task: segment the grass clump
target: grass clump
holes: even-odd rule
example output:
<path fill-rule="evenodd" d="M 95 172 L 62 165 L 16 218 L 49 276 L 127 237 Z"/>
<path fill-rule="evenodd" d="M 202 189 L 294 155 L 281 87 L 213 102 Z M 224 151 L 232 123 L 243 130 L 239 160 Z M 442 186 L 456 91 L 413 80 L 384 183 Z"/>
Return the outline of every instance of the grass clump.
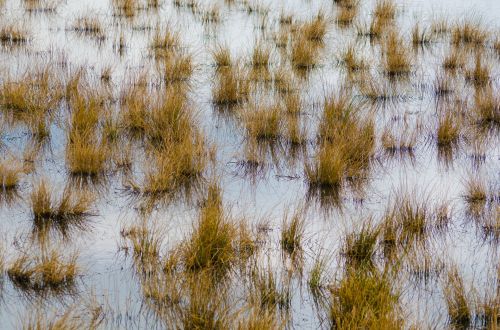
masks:
<path fill-rule="evenodd" d="M 318 64 L 318 50 L 316 45 L 301 35 L 298 39 L 293 41 L 291 50 L 291 54 L 290 59 L 293 66 L 298 69 L 307 69 L 312 68 Z"/>
<path fill-rule="evenodd" d="M 213 60 L 217 69 L 227 68 L 231 67 L 233 63 L 232 61 L 230 49 L 226 46 L 222 46 L 218 45 L 212 52 L 212 54 Z"/>
<path fill-rule="evenodd" d="M 478 46 L 483 45 L 488 36 L 488 32 L 481 27 L 478 23 L 468 21 L 464 21 L 464 22 L 456 24 L 451 31 L 451 38 L 452 44 L 458 45 L 461 44 L 465 44 L 474 45 Z"/>
<path fill-rule="evenodd" d="M 191 54 L 186 54 L 178 52 L 175 52 L 162 60 L 163 72 L 163 77 L 166 83 L 169 84 L 180 82 L 185 82 L 189 80 L 193 73 L 195 68 Z"/>
<path fill-rule="evenodd" d="M 438 146 L 443 147 L 451 146 L 457 142 L 460 136 L 460 123 L 458 119 L 450 112 L 446 112 L 445 114 L 440 116 L 438 123 L 437 136 L 437 140 Z"/>
<path fill-rule="evenodd" d="M 22 173 L 23 175 L 23 168 L 18 164 L 12 161 L 3 160 L 5 161 L 0 162 L 0 184 L 1 190 L 5 192 L 12 191 L 16 190 L 18 188 L 21 178 Z"/>
<path fill-rule="evenodd" d="M 363 59 L 359 58 L 359 57 L 356 52 L 356 50 L 354 46 L 349 46 L 344 52 L 342 55 L 342 60 L 349 72 L 353 72 L 358 71 L 365 68 L 368 66 Z"/>
<path fill-rule="evenodd" d="M 490 80 L 490 70 L 489 66 L 483 64 L 481 53 L 477 53 L 475 59 L 475 63 L 474 68 L 467 70 L 465 74 L 467 79 L 472 82 L 476 86 L 483 86 L 487 84 Z"/>
<path fill-rule="evenodd" d="M 376 19 L 388 21 L 386 20 L 393 20 L 396 16 L 396 6 L 392 0 L 378 0 L 375 5 L 375 8 L 373 14 Z"/>
<path fill-rule="evenodd" d="M 260 42 L 257 42 L 254 47 L 251 59 L 252 66 L 255 68 L 264 68 L 268 67 L 270 62 L 271 50 Z"/>
<path fill-rule="evenodd" d="M 27 255 L 23 255 L 19 257 L 8 267 L 7 272 L 10 280 L 19 288 L 25 290 L 44 291 L 48 289 L 58 291 L 70 288 L 74 285 L 78 271 L 78 268 L 76 263 L 77 255 L 72 256 L 66 261 L 57 250 L 53 250 L 34 258 Z"/>
<path fill-rule="evenodd" d="M 217 81 L 212 92 L 213 96 L 213 102 L 217 105 L 224 106 L 235 105 L 248 99 L 251 88 L 250 82 L 245 72 L 241 68 L 237 67 L 220 72 L 217 78 Z"/>
<path fill-rule="evenodd" d="M 432 40 L 432 34 L 431 34 L 426 30 L 421 28 L 418 22 L 417 23 L 414 27 L 413 26 L 411 37 L 412 35 L 412 44 L 414 48 L 418 47 L 422 47 L 428 45 Z"/>
<path fill-rule="evenodd" d="M 454 46 L 451 50 L 445 57 L 442 64 L 443 68 L 450 71 L 454 71 L 458 69 L 463 69 L 465 66 L 466 61 L 464 53 L 458 48 Z"/>
<path fill-rule="evenodd" d="M 305 228 L 305 222 L 304 220 L 297 211 L 288 221 L 286 217 L 283 222 L 282 226 L 280 243 L 283 250 L 289 254 L 294 254 L 302 249 L 302 244 Z"/>
<path fill-rule="evenodd" d="M 300 28 L 300 32 L 305 39 L 311 41 L 318 42 L 322 42 L 327 32 L 327 22 L 323 14 L 319 12 L 319 14 L 309 21 L 304 23 Z"/>
<path fill-rule="evenodd" d="M 70 175 L 96 178 L 103 174 L 106 170 L 107 163 L 110 154 L 107 145 L 103 142 L 89 141 L 85 135 L 76 134 L 71 137 L 71 140 L 66 147 L 66 164 Z"/>
<path fill-rule="evenodd" d="M 11 24 L 0 27 L 0 43 L 5 46 L 8 45 L 21 45 L 26 44 L 29 40 L 28 32 L 23 28 L 15 24 Z"/>
<path fill-rule="evenodd" d="M 106 37 L 103 26 L 102 25 L 98 18 L 90 16 L 83 16 L 76 19 L 72 26 L 72 30 L 78 33 L 88 36 L 92 37 L 98 40 L 104 40 Z"/>
<path fill-rule="evenodd" d="M 407 74 L 411 72 L 411 68 L 412 62 L 408 51 L 405 46 L 405 44 L 398 34 L 394 31 L 389 34 L 384 45 L 384 71 L 390 76 L 398 76 Z"/>
<path fill-rule="evenodd" d="M 454 268 L 448 272 L 447 281 L 444 287 L 444 294 L 448 312 L 449 322 L 454 326 L 460 328 L 467 328 L 471 322 L 472 316 L 472 312 L 463 281 L 457 269 Z"/>
<path fill-rule="evenodd" d="M 369 221 L 362 226 L 362 227 L 359 231 L 350 233 L 345 237 L 342 252 L 348 266 L 358 268 L 369 268 L 373 267 L 373 260 L 378 240 L 379 233 L 379 229 L 372 226 Z"/>
<path fill-rule="evenodd" d="M 281 107 L 278 105 L 265 106 L 256 104 L 252 107 L 244 115 L 244 119 L 246 128 L 249 138 L 253 138 L 259 140 L 275 141 L 281 137 Z"/>
<path fill-rule="evenodd" d="M 333 328 L 340 329 L 365 328 L 366 329 L 399 329 L 403 327 L 404 322 L 399 315 L 399 293 L 394 289 L 393 280 L 387 273 L 360 271 L 353 270 L 347 272 L 341 280 L 331 288 L 332 300 L 330 306 L 330 318 Z"/>
<path fill-rule="evenodd" d="M 65 190 L 59 200 L 56 200 L 53 195 L 53 191 L 49 188 L 47 182 L 42 179 L 34 188 L 31 194 L 31 210 L 35 226 L 39 229 L 44 229 L 46 225 L 52 225 L 64 232 L 70 223 L 77 224 L 86 217 L 91 215 L 91 207 L 93 200 L 93 196 L 89 193 L 75 193 L 68 189 Z"/>
<path fill-rule="evenodd" d="M 184 262 L 187 269 L 193 271 L 199 271 L 208 269 L 223 272 L 231 267 L 236 260 L 235 248 L 236 228 L 225 213 L 223 208 L 220 188 L 213 184 L 209 189 L 207 198 L 200 212 L 200 216 L 191 236 L 184 244 L 182 251 Z"/>
<path fill-rule="evenodd" d="M 500 126 L 500 98 L 497 96 L 495 94 L 491 88 L 487 88 L 487 89 L 476 92 L 474 99 L 474 107 L 472 113 L 473 117 L 473 121 L 482 126 L 491 127 L 496 127 Z"/>

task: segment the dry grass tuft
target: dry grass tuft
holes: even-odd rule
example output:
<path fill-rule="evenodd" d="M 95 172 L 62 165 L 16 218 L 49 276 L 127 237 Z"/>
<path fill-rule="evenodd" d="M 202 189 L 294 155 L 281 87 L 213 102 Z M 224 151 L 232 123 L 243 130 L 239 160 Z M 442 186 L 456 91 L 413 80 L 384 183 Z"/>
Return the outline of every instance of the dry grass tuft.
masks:
<path fill-rule="evenodd" d="M 452 44 L 458 45 L 459 44 L 472 44 L 476 46 L 480 46 L 484 44 L 488 36 L 488 32 L 481 27 L 478 23 L 474 23 L 469 21 L 464 21 L 464 22 L 456 24 L 451 31 Z"/>
<path fill-rule="evenodd" d="M 42 180 L 34 188 L 31 194 L 31 210 L 34 222 L 36 228 L 42 231 L 47 228 L 47 225 L 52 225 L 57 229 L 64 233 L 70 224 L 78 225 L 84 219 L 92 214 L 91 209 L 94 197 L 90 192 L 82 192 L 76 193 L 68 189 L 65 190 L 59 200 L 55 200 L 53 191 L 49 188 L 47 182 Z"/>
<path fill-rule="evenodd" d="M 305 227 L 305 220 L 299 213 L 303 211 L 296 211 L 290 219 L 285 218 L 282 224 L 281 237 L 280 241 L 282 249 L 286 252 L 291 255 L 298 252 L 302 249 L 302 243 L 304 235 Z"/>
<path fill-rule="evenodd" d="M 236 227 L 234 225 L 225 213 L 223 208 L 221 192 L 219 187 L 215 185 L 210 185 L 207 198 L 200 212 L 200 216 L 189 240 L 185 241 L 181 249 L 185 265 L 188 270 L 199 271 L 209 269 L 224 272 L 230 268 L 236 260 L 235 242 L 237 235 Z"/>
<path fill-rule="evenodd" d="M 251 88 L 250 81 L 248 78 L 247 73 L 238 67 L 227 70 L 221 71 L 213 91 L 213 100 L 216 105 L 226 106 L 229 105 L 234 105 L 242 102 L 248 99 Z"/>
<path fill-rule="evenodd" d="M 451 146 L 457 143 L 459 139 L 460 135 L 460 131 L 461 127 L 460 120 L 449 111 L 439 117 L 437 134 L 437 138 L 438 146 L 442 147 Z"/>
<path fill-rule="evenodd" d="M 281 126 L 282 118 L 281 120 L 282 108 L 278 105 L 274 104 L 269 106 L 258 104 L 254 104 L 244 114 L 244 120 L 247 133 L 249 138 L 258 140 L 277 141 L 281 136 Z"/>
<path fill-rule="evenodd" d="M 29 37 L 28 32 L 24 27 L 17 25 L 12 24 L 10 25 L 5 25 L 0 28 L 0 43 L 5 46 L 12 45 L 21 45 L 25 44 L 29 41 Z"/>
<path fill-rule="evenodd" d="M 21 178 L 22 174 L 24 173 L 22 165 L 15 162 L 11 160 L 5 160 L 0 163 L 0 186 L 2 191 L 5 192 L 16 190 L 18 188 Z"/>
<path fill-rule="evenodd" d="M 77 255 L 72 255 L 68 260 L 64 260 L 63 256 L 56 250 L 45 253 L 38 257 L 31 257 L 25 254 L 17 258 L 7 269 L 7 273 L 11 281 L 19 288 L 25 290 L 44 291 L 49 289 L 58 292 L 73 287 L 78 272 L 78 268 L 76 263 L 77 259 Z"/>
<path fill-rule="evenodd" d="M 388 274 L 381 274 L 377 271 L 372 272 L 352 270 L 347 272 L 342 279 L 331 288 L 332 299 L 329 313 L 333 328 L 342 329 L 349 329 L 358 327 L 368 329 L 378 328 L 389 329 L 398 329 L 403 327 L 404 322 L 399 313 L 399 293 L 395 291 L 392 279 Z"/>
<path fill-rule="evenodd" d="M 87 16 L 83 16 L 76 19 L 72 26 L 72 30 L 79 33 L 92 37 L 98 40 L 103 40 L 106 38 L 105 31 L 101 23 L 98 18 L 89 15 Z"/>
<path fill-rule="evenodd" d="M 462 328 L 467 328 L 471 322 L 472 312 L 463 281 L 457 269 L 454 268 L 448 272 L 447 279 L 444 289 L 444 293 L 448 311 L 449 322 L 455 327 Z"/>
<path fill-rule="evenodd" d="M 393 31 L 388 36 L 384 44 L 384 71 L 390 76 L 395 76 L 404 75 L 410 73 L 412 64 L 411 58 L 403 40 L 401 38 L 397 33 Z"/>
<path fill-rule="evenodd" d="M 327 23 L 326 19 L 322 13 L 319 14 L 309 21 L 304 23 L 300 28 L 300 32 L 303 37 L 307 40 L 317 42 L 322 42 L 327 32 Z"/>

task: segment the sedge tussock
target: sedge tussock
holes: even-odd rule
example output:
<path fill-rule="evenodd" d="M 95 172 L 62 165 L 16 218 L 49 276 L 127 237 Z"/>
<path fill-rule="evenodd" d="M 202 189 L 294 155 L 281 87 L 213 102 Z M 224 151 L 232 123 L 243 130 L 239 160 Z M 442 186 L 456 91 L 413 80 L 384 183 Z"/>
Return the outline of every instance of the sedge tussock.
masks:
<path fill-rule="evenodd" d="M 239 67 L 237 67 L 222 71 L 218 77 L 212 92 L 213 96 L 213 101 L 216 105 L 225 106 L 234 105 L 247 100 L 251 90 L 250 80 L 248 78 L 248 74 Z"/>
<path fill-rule="evenodd" d="M 12 282 L 19 288 L 23 290 L 44 291 L 49 289 L 58 292 L 62 290 L 68 289 L 74 286 L 78 272 L 77 259 L 77 255 L 75 254 L 68 258 L 63 257 L 57 250 L 52 250 L 35 257 L 31 257 L 26 254 L 21 255 L 8 266 L 7 274 Z"/>
<path fill-rule="evenodd" d="M 199 271 L 209 269 L 224 272 L 230 269 L 237 259 L 236 258 L 235 242 L 237 238 L 237 229 L 224 208 L 220 188 L 216 185 L 211 185 L 208 190 L 207 198 L 200 212 L 199 218 L 194 228 L 190 238 L 182 245 L 183 258 L 186 268 L 193 271 Z"/>
<path fill-rule="evenodd" d="M 302 245 L 304 236 L 305 226 L 305 221 L 301 214 L 302 210 L 298 210 L 289 218 L 285 217 L 282 224 L 281 235 L 280 243 L 283 250 L 291 255 L 298 252 L 302 249 Z"/>
<path fill-rule="evenodd" d="M 449 321 L 454 327 L 467 328 L 471 321 L 472 317 L 472 308 L 463 281 L 463 279 L 455 266 L 448 272 L 446 284 L 444 286 L 444 294 L 448 312 Z"/>
<path fill-rule="evenodd" d="M 59 199 L 55 199 L 53 190 L 48 187 L 48 183 L 42 179 L 34 188 L 31 194 L 31 211 L 34 223 L 35 229 L 42 233 L 48 228 L 54 227 L 54 228 L 65 234 L 71 225 L 79 226 L 86 217 L 92 215 L 92 205 L 95 197 L 89 192 L 75 192 L 69 189 L 65 189 Z"/>
<path fill-rule="evenodd" d="M 90 15 L 82 16 L 77 18 L 73 24 L 71 29 L 74 31 L 83 35 L 89 36 L 98 40 L 104 40 L 106 37 L 102 24 L 97 17 Z"/>
<path fill-rule="evenodd" d="M 388 36 L 384 44 L 384 58 L 383 63 L 385 72 L 390 76 L 398 76 L 407 74 L 411 72 L 412 60 L 403 40 L 401 38 L 394 30 Z"/>
<path fill-rule="evenodd" d="M 462 44 L 479 46 L 483 45 L 488 36 L 488 32 L 480 24 L 469 21 L 464 21 L 459 23 L 452 27 L 451 34 L 452 45 L 453 44 L 457 45 Z"/>
<path fill-rule="evenodd" d="M 335 284 L 331 289 L 332 299 L 329 313 L 332 324 L 334 328 L 343 329 L 348 329 L 356 327 L 369 328 L 399 329 L 403 326 L 404 322 L 399 313 L 399 294 L 394 286 L 393 281 L 388 272 L 384 273 L 377 271 L 370 272 L 353 270 L 347 272 L 342 279 Z"/>
<path fill-rule="evenodd" d="M 5 192 L 16 190 L 19 186 L 21 179 L 23 173 L 24 173 L 22 165 L 12 160 L 5 160 L 0 162 L 0 186 L 2 191 Z"/>

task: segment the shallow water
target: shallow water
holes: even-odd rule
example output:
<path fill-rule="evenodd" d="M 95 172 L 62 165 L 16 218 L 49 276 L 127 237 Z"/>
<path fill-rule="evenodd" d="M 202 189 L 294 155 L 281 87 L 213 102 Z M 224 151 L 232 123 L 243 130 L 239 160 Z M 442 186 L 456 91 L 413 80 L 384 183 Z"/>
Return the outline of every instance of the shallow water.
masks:
<path fill-rule="evenodd" d="M 182 42 L 193 55 L 196 65 L 190 96 L 199 125 L 208 140 L 217 146 L 217 171 L 224 194 L 224 202 L 234 216 L 246 218 L 254 225 L 265 219 L 270 229 L 265 247 L 273 265 L 281 270 L 279 235 L 284 215 L 292 213 L 297 206 L 306 205 L 305 269 L 307 273 L 317 252 L 324 250 L 333 255 L 338 254 L 343 236 L 357 226 L 359 218 L 382 215 L 393 195 L 401 190 L 415 191 L 431 205 L 446 200 L 453 206 L 452 224 L 446 233 L 432 238 L 430 244 L 433 257 L 457 264 L 468 283 L 473 283 L 479 292 L 487 289 L 484 285 L 494 272 L 498 262 L 497 243 L 483 240 L 477 226 L 467 218 L 463 201 L 464 183 L 472 171 L 480 173 L 497 193 L 500 185 L 500 140 L 497 132 L 485 144 L 485 160 L 477 167 L 471 158 L 471 148 L 464 141 L 448 167 L 439 160 L 434 135 L 436 120 L 436 98 L 432 89 L 443 56 L 448 50 L 448 42 L 440 38 L 418 54 L 416 67 L 409 84 L 402 84 L 406 98 L 375 108 L 375 121 L 378 132 L 388 125 L 404 130 L 424 122 L 423 133 L 418 136 L 413 156 L 389 157 L 378 146 L 368 182 L 361 193 L 347 189 L 341 197 L 342 207 L 323 207 L 317 199 L 307 199 L 308 188 L 303 171 L 303 159 L 311 158 L 315 149 L 311 142 L 304 157 L 300 155 L 296 164 L 288 164 L 289 150 L 278 151 L 278 162 L 267 157 L 265 170 L 255 178 L 244 175 L 237 163 L 243 159 L 245 135 L 237 118 L 219 113 L 210 100 L 215 74 L 209 51 L 219 43 L 227 43 L 235 57 L 242 56 L 247 63 L 257 37 L 272 42 L 255 26 L 260 21 L 256 15 L 249 15 L 239 3 L 231 7 L 221 5 L 221 23 L 205 25 L 186 8 L 178 8 L 166 0 L 158 11 L 143 10 L 130 22 L 114 17 L 111 1 L 65 1 L 60 4 L 55 13 L 27 13 L 19 1 L 8 0 L 1 11 L 0 24 L 21 20 L 31 32 L 32 39 L 24 49 L 2 50 L 0 54 L 1 81 L 10 75 L 17 76 L 34 67 L 63 59 L 67 64 L 66 72 L 84 66 L 96 81 L 102 69 L 111 64 L 113 72 L 110 90 L 115 98 L 132 77 L 155 66 L 148 47 L 157 27 L 172 26 L 181 33 Z M 66 240 L 54 237 L 65 251 L 79 251 L 78 263 L 82 269 L 75 293 L 61 298 L 33 299 L 14 287 L 5 275 L 0 311 L 1 328 L 18 328 L 24 314 L 33 308 L 33 301 L 40 300 L 48 310 L 78 302 L 93 295 L 106 312 L 103 328 L 163 328 L 143 303 L 142 294 L 130 260 L 121 248 L 125 243 L 120 230 L 138 219 L 138 204 L 125 192 L 119 173 L 102 186 L 88 228 L 76 231 Z M 356 36 L 353 27 L 342 29 L 330 23 L 319 67 L 313 70 L 300 88 L 305 105 L 303 120 L 312 142 L 320 118 L 322 97 L 343 87 L 346 74 L 337 60 L 342 50 L 353 40 L 373 67 L 373 74 L 384 79 L 378 67 L 380 47 Z M 36 164 L 37 171 L 22 178 L 20 197 L 13 205 L 0 204 L 1 232 L 9 261 L 28 243 L 31 227 L 29 196 L 34 182 L 41 177 L 47 177 L 60 192 L 68 180 L 65 159 L 66 134 L 63 126 L 53 124 L 50 145 Z M 456 1 L 396 1 L 398 8 L 397 24 L 406 40 L 411 40 L 411 29 L 416 21 L 427 27 L 433 19 L 444 17 L 451 22 L 476 18 L 497 35 L 500 22 L 500 2 L 492 0 Z M 418 322 L 442 328 L 446 323 L 446 309 L 441 290 L 441 279 L 436 279 L 427 286 L 406 284 L 402 298 L 409 323 Z M 182 201 L 156 209 L 150 217 L 166 233 L 165 248 L 174 246 L 189 234 L 197 214 L 197 204 Z M 271 31 L 277 30 L 280 11 L 295 14 L 297 19 L 308 19 L 320 10 L 334 18 L 337 9 L 331 1 L 297 0 L 284 3 L 263 1 L 270 9 L 267 19 Z M 293 290 L 290 328 L 309 328 L 328 327 L 318 316 L 303 280 L 297 280 L 292 283 Z M 105 26 L 106 39 L 101 43 L 68 30 L 75 18 L 82 14 L 96 15 Z M 27 127 L 10 125 L 2 138 L 6 146 L 2 151 L 3 158 L 11 154 L 21 157 L 29 137 Z M 498 93 L 500 59 L 489 49 L 486 55 L 491 68 L 492 84 Z M 473 88 L 461 80 L 456 95 L 470 104 L 473 98 Z M 368 23 L 375 1 L 362 1 L 358 19 Z M 118 55 L 113 46 L 122 31 L 128 42 L 124 55 Z M 279 66 L 280 51 L 273 49 L 271 68 Z M 332 280 L 340 271 L 340 265 L 333 261 L 330 270 Z M 139 159 L 134 166 L 134 175 L 139 176 L 145 171 Z"/>

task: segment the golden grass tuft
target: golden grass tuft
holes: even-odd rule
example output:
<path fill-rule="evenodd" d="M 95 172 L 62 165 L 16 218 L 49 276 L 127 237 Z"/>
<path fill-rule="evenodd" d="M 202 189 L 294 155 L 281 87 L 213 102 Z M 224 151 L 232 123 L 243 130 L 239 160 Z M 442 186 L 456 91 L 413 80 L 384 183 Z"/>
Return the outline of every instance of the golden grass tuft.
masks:
<path fill-rule="evenodd" d="M 448 271 L 446 284 L 444 286 L 444 294 L 448 312 L 449 321 L 454 327 L 463 328 L 467 328 L 471 322 L 472 316 L 472 308 L 467 296 L 462 278 L 458 272 L 456 267 Z"/>
<path fill-rule="evenodd" d="M 44 225 L 48 222 L 54 223 L 56 225 L 64 227 L 68 221 L 79 220 L 87 216 L 91 215 L 91 207 L 94 198 L 90 192 L 82 192 L 76 193 L 68 189 L 65 190 L 59 200 L 56 200 L 53 195 L 53 191 L 49 187 L 45 180 L 41 180 L 34 188 L 31 194 L 31 211 L 35 225 Z"/>
<path fill-rule="evenodd" d="M 384 71 L 390 76 L 395 76 L 404 75 L 410 73 L 412 64 L 411 58 L 403 40 L 401 38 L 394 30 L 388 36 L 384 44 Z"/>
<path fill-rule="evenodd" d="M 282 249 L 286 252 L 291 255 L 301 251 L 304 236 L 305 226 L 305 219 L 299 214 L 303 211 L 299 210 L 292 215 L 289 220 L 286 216 L 283 221 L 282 225 L 280 242 Z"/>
<path fill-rule="evenodd" d="M 253 67 L 255 68 L 259 68 L 268 67 L 269 63 L 270 63 L 271 49 L 259 41 L 255 45 L 252 53 L 251 62 Z"/>
<path fill-rule="evenodd" d="M 299 38 L 293 41 L 292 46 L 290 58 L 291 63 L 295 68 L 302 69 L 308 69 L 313 67 L 318 64 L 318 48 L 315 44 L 303 37 L 299 37 Z"/>
<path fill-rule="evenodd" d="M 491 88 L 487 88 L 482 90 L 477 91 L 474 98 L 474 105 L 472 113 L 473 121 L 482 126 L 494 126 L 498 127 L 500 124 L 500 97 L 496 96 L 495 92 Z"/>
<path fill-rule="evenodd" d="M 459 140 L 460 136 L 460 132 L 461 126 L 459 118 L 458 118 L 449 111 L 440 116 L 438 122 L 437 136 L 437 140 L 438 146 L 443 147 L 450 146 L 454 144 Z"/>
<path fill-rule="evenodd" d="M 393 20 L 396 16 L 396 6 L 392 0 L 378 0 L 375 5 L 375 8 L 373 14 L 376 19 L 383 20 Z"/>
<path fill-rule="evenodd" d="M 482 56 L 479 52 L 476 54 L 474 68 L 467 70 L 465 74 L 467 79 L 472 82 L 475 86 L 483 86 L 487 84 L 490 80 L 490 67 L 485 64 L 483 66 L 483 60 Z"/>
<path fill-rule="evenodd" d="M 217 69 L 228 68 L 232 66 L 233 62 L 232 63 L 231 53 L 230 49 L 226 46 L 224 46 L 218 45 L 212 52 L 212 54 L 213 60 Z"/>
<path fill-rule="evenodd" d="M 275 141 L 281 137 L 282 109 L 280 105 L 274 104 L 269 106 L 258 104 L 254 104 L 243 114 L 246 130 L 249 138 L 260 140 Z"/>
<path fill-rule="evenodd" d="M 78 271 L 78 268 L 76 263 L 77 259 L 76 253 L 66 260 L 57 250 L 52 250 L 37 257 L 31 257 L 25 254 L 19 257 L 8 267 L 7 272 L 10 280 L 19 288 L 25 290 L 44 291 L 49 289 L 58 292 L 58 291 L 70 288 L 74 285 Z"/>
<path fill-rule="evenodd" d="M 322 42 L 324 39 L 327 32 L 327 21 L 324 14 L 320 13 L 312 19 L 304 23 L 300 28 L 300 32 L 303 37 L 307 40 L 317 42 Z"/>
<path fill-rule="evenodd" d="M 369 329 L 379 328 L 380 329 L 399 329 L 403 327 L 405 321 L 400 317 L 399 310 L 399 294 L 392 283 L 392 278 L 386 273 L 381 274 L 377 271 L 370 272 L 364 271 L 353 270 L 347 272 L 342 279 L 331 288 L 332 302 L 331 300 L 329 315 L 333 328 L 340 329 L 362 328 Z"/>
<path fill-rule="evenodd" d="M 463 69 L 465 66 L 466 61 L 464 53 L 458 48 L 457 47 L 453 47 L 443 60 L 443 65 L 442 63 L 443 68 L 447 70 L 454 71 L 458 69 Z"/>
<path fill-rule="evenodd" d="M 217 77 L 217 81 L 212 92 L 213 97 L 213 101 L 216 105 L 225 106 L 237 104 L 247 100 L 251 90 L 250 80 L 249 80 L 246 72 L 239 67 L 235 67 L 228 70 L 221 71 L 219 76 Z"/>
<path fill-rule="evenodd" d="M 185 241 L 181 249 L 185 265 L 188 270 L 199 271 L 209 269 L 223 272 L 231 268 L 236 260 L 235 248 L 236 228 L 224 210 L 220 188 L 216 185 L 210 185 L 207 198 L 200 212 L 198 221 L 189 239 Z"/>
<path fill-rule="evenodd" d="M 368 65 L 364 60 L 359 57 L 354 46 L 350 45 L 343 53 L 342 56 L 342 60 L 347 69 L 351 72 L 358 71 L 364 69 L 368 67 Z"/>
<path fill-rule="evenodd" d="M 195 68 L 192 55 L 180 52 L 175 52 L 170 55 L 162 60 L 163 72 L 163 77 L 166 83 L 171 84 L 171 83 L 184 82 L 188 81 L 191 77 L 193 73 Z"/>
<path fill-rule="evenodd" d="M 10 160 L 5 160 L 0 163 L 0 184 L 1 190 L 5 192 L 10 191 L 16 190 L 20 183 L 22 174 L 24 173 L 22 166 L 14 161 Z"/>
<path fill-rule="evenodd" d="M 81 34 L 92 37 L 98 40 L 104 40 L 106 37 L 104 28 L 98 18 L 97 18 L 90 15 L 78 17 L 75 21 L 72 26 L 72 30 Z"/>
<path fill-rule="evenodd" d="M 341 254 L 346 260 L 346 265 L 350 267 L 359 268 L 372 268 L 380 230 L 378 228 L 373 226 L 370 219 L 364 223 L 360 229 L 349 234 L 345 237 Z"/>
<path fill-rule="evenodd" d="M 156 57 L 161 58 L 167 57 L 171 55 L 174 51 L 178 50 L 181 45 L 179 32 L 173 31 L 168 27 L 162 32 L 159 26 L 157 29 L 150 46 L 154 53 Z"/>
<path fill-rule="evenodd" d="M 68 170 L 71 175 L 96 178 L 104 174 L 107 169 L 108 161 L 110 156 L 110 152 L 109 148 L 104 141 L 100 141 L 100 142 L 89 140 L 87 135 L 82 134 L 71 134 L 71 140 L 66 147 L 66 163 Z"/>
<path fill-rule="evenodd" d="M 21 45 L 25 44 L 29 41 L 29 37 L 28 32 L 24 27 L 13 24 L 5 25 L 0 28 L 0 44 L 5 45 Z"/>
<path fill-rule="evenodd" d="M 453 26 L 451 32 L 451 42 L 456 45 L 461 44 L 471 44 L 476 46 L 480 46 L 484 44 L 488 36 L 488 32 L 482 28 L 480 24 L 469 21 L 464 21 Z"/>

